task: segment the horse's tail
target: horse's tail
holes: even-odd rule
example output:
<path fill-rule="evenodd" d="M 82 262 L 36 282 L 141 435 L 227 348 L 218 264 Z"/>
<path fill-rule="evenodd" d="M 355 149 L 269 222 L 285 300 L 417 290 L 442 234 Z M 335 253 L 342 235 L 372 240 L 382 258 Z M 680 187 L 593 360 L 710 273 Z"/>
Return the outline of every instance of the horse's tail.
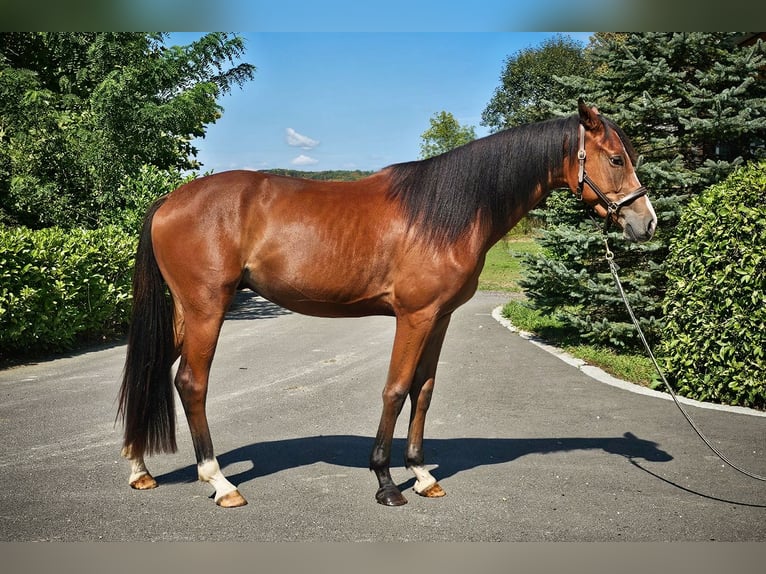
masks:
<path fill-rule="evenodd" d="M 119 397 L 118 418 L 122 417 L 124 425 L 124 453 L 129 456 L 133 453 L 139 456 L 156 452 L 176 452 L 175 425 L 175 411 L 171 367 L 176 358 L 173 303 L 166 291 L 165 283 L 156 261 L 151 238 L 152 220 L 157 210 L 164 202 L 166 198 L 161 198 L 152 205 L 145 218 L 137 249 L 132 288 L 133 297 L 131 323 L 129 329 L 126 359 Z"/>

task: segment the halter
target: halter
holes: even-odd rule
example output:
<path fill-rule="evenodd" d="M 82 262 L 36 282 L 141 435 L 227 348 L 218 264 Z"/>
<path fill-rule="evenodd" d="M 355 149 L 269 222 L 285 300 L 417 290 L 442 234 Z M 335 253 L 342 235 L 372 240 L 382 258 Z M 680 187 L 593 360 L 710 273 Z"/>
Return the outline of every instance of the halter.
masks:
<path fill-rule="evenodd" d="M 578 199 L 582 199 L 584 184 L 587 184 L 596 194 L 607 210 L 603 231 L 606 235 L 611 225 L 613 216 L 618 216 L 621 209 L 648 193 L 647 187 L 641 186 L 620 200 L 615 202 L 609 199 L 607 195 L 601 191 L 597 184 L 590 179 L 585 170 L 585 161 L 586 157 L 585 144 L 585 128 L 581 123 L 579 126 L 579 139 L 578 160 L 579 164 L 578 175 L 578 185 L 576 193 Z"/>

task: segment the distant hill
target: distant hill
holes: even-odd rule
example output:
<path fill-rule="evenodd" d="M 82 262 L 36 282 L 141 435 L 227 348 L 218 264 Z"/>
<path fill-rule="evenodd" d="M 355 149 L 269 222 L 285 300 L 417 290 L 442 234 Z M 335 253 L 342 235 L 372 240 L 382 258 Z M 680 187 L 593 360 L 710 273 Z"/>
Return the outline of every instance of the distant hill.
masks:
<path fill-rule="evenodd" d="M 319 180 L 336 181 L 355 181 L 368 176 L 374 173 L 373 171 L 349 170 L 307 171 L 284 169 L 271 169 L 262 171 L 277 175 L 302 178 Z"/>

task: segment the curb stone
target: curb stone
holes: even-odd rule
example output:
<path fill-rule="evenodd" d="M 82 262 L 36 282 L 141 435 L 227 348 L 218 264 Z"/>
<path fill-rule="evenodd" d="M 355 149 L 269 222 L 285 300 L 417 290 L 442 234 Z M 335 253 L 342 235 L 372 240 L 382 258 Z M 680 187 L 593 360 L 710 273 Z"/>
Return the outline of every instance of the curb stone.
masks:
<path fill-rule="evenodd" d="M 502 305 L 493 309 L 491 315 L 500 324 L 535 345 L 581 371 L 588 376 L 597 381 L 634 393 L 672 401 L 672 397 L 667 393 L 658 391 L 616 378 L 599 368 L 589 364 L 585 361 L 575 357 L 556 347 L 549 344 L 534 334 L 519 329 L 509 320 L 502 315 Z M 766 412 L 745 407 L 715 404 L 698 401 L 681 396 L 677 396 L 680 403 L 701 408 L 766 418 Z"/>

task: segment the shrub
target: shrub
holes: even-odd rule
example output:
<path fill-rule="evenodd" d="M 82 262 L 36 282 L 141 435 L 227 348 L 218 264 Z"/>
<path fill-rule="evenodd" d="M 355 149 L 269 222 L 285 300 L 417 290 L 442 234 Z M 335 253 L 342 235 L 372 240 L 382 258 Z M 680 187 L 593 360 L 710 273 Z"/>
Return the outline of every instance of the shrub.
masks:
<path fill-rule="evenodd" d="M 766 404 L 766 203 L 766 162 L 741 167 L 723 182 L 710 188 L 694 199 L 683 213 L 668 259 L 668 288 L 663 306 L 667 322 L 660 351 L 666 358 L 667 368 L 680 393 L 698 399 L 763 408 Z"/>
<path fill-rule="evenodd" d="M 0 228 L 0 360 L 4 361 L 42 353 L 69 350 L 83 340 L 93 341 L 123 332 L 127 324 L 130 307 L 131 272 L 136 243 L 134 238 L 114 226 L 93 230 L 51 228 L 35 231 L 24 228 Z"/>

